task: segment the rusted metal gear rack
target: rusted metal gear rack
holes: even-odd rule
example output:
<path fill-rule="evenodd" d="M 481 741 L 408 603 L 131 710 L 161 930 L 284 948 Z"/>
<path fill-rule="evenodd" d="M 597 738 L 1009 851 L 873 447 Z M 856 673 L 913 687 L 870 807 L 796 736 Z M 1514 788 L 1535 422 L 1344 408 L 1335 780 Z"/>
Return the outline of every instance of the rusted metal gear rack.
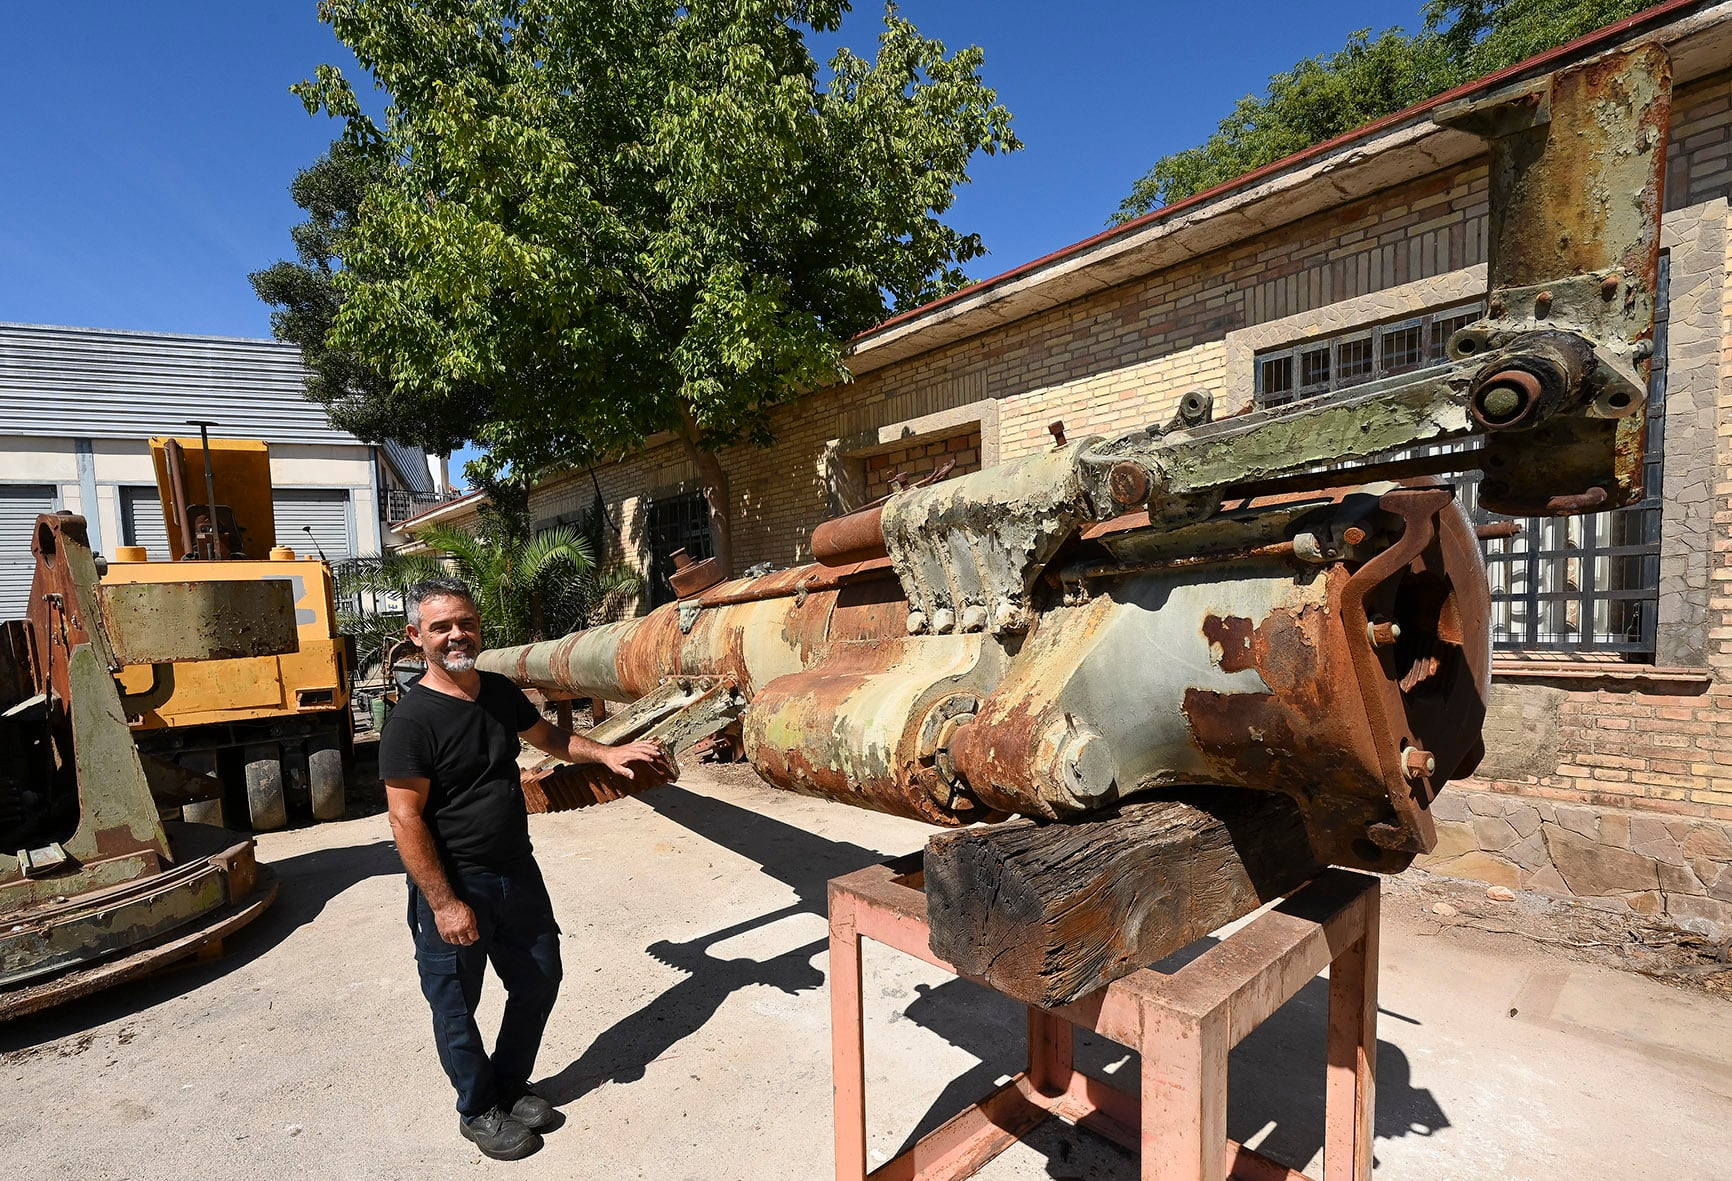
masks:
<path fill-rule="evenodd" d="M 1143 1181 L 1311 1181 L 1306 1175 L 1227 1139 L 1227 1054 L 1322 970 L 1330 968 L 1324 1164 L 1326 1181 L 1370 1181 L 1376 1045 L 1379 879 L 1331 868 L 1171 975 L 1145 968 L 1060 1009 L 1028 1008 L 1028 1067 L 1024 1071 L 878 1169 L 867 1172 L 861 943 L 866 937 L 952 973 L 956 970 L 929 951 L 926 905 L 916 858 L 866 868 L 829 882 L 835 1156 L 837 1181 L 954 1181 L 971 1175 L 1052 1115 L 1140 1153 Z M 1075 1028 L 1087 1029 L 1141 1054 L 1142 1099 L 1074 1068 L 1073 1051 Z"/>

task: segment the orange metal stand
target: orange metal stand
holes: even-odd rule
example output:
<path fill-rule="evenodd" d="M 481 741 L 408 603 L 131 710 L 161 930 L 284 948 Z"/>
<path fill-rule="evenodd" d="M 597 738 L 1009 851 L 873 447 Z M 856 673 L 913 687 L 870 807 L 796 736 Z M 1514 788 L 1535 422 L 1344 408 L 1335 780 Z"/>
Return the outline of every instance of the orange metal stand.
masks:
<path fill-rule="evenodd" d="M 1170 976 L 1146 968 L 1058 1010 L 1028 1008 L 1028 1069 L 924 1138 L 896 1159 L 867 1172 L 860 940 L 867 937 L 950 972 L 956 970 L 931 954 L 925 901 L 917 858 L 865 869 L 829 882 L 836 1175 L 839 1181 L 949 1181 L 968 1177 L 1052 1114 L 1141 1154 L 1143 1181 L 1310 1181 L 1305 1175 L 1229 1140 L 1226 1133 L 1227 1053 L 1325 967 L 1331 968 L 1324 1160 L 1326 1181 L 1370 1181 L 1377 1001 L 1378 879 L 1332 868 Z M 1087 1029 L 1141 1053 L 1142 1100 L 1073 1067 L 1074 1029 Z"/>

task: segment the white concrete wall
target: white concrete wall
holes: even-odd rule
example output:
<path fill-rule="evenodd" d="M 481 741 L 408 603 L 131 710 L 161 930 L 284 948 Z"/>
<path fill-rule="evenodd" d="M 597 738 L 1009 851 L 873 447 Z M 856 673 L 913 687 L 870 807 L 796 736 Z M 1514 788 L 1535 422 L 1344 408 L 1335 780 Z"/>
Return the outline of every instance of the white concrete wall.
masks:
<path fill-rule="evenodd" d="M 0 483 L 53 485 L 66 509 L 92 518 L 106 548 L 118 544 L 122 535 L 119 488 L 127 485 L 154 486 L 155 474 L 147 440 L 95 439 L 92 443 L 97 505 L 87 507 L 80 484 L 76 446 L 73 437 L 56 438 L 0 436 Z M 356 444 L 271 444 L 271 482 L 277 488 L 339 488 L 349 491 L 358 554 L 379 553 L 382 541 L 371 448 Z"/>

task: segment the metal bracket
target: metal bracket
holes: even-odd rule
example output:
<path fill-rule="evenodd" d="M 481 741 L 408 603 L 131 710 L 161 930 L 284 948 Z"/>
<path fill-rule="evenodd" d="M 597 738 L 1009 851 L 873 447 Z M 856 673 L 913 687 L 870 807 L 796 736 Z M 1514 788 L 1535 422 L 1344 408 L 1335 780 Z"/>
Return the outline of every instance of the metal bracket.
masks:
<path fill-rule="evenodd" d="M 72 860 L 63 847 L 57 842 L 52 842 L 48 845 L 34 849 L 20 849 L 16 855 L 21 871 L 26 878 L 42 877 L 54 872 L 68 864 Z"/>

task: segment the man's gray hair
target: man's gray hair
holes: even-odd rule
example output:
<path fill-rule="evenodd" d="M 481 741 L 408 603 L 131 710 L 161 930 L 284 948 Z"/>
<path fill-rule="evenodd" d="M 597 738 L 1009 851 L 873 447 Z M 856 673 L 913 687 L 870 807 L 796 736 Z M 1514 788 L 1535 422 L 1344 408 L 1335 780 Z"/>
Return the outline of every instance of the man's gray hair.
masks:
<path fill-rule="evenodd" d="M 476 599 L 467 584 L 455 577 L 436 577 L 416 582 L 408 587 L 405 593 L 405 611 L 407 624 L 419 627 L 421 619 L 421 604 L 427 599 L 448 597 L 466 599 L 473 607 Z"/>

